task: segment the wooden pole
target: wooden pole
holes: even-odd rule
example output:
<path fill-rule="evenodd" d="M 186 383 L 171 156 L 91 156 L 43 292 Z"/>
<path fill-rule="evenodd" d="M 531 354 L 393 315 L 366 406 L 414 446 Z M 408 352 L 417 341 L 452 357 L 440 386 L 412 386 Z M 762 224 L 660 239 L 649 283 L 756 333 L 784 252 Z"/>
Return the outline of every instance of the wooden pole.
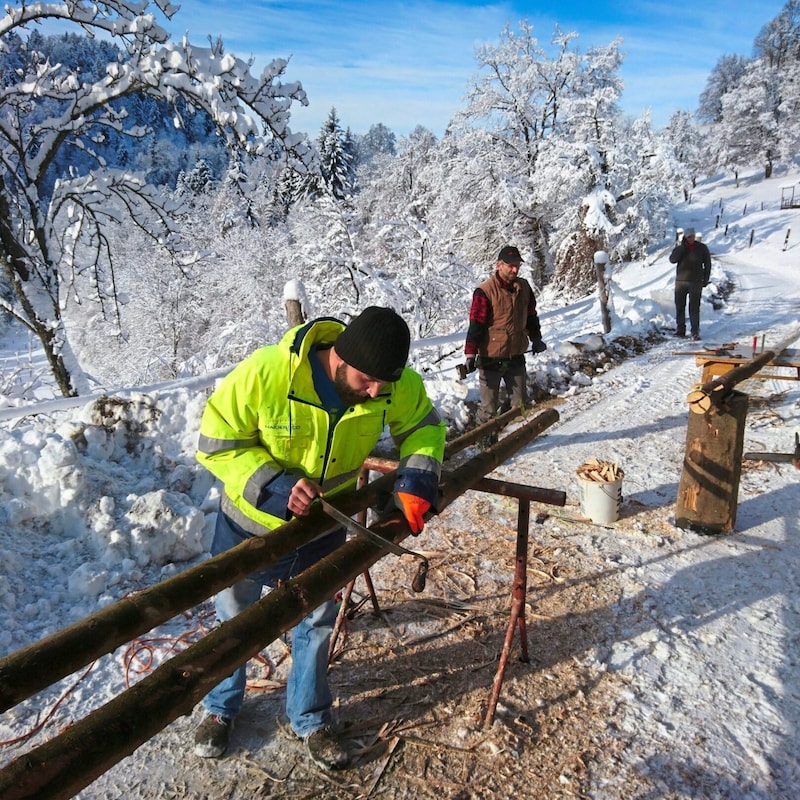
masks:
<path fill-rule="evenodd" d="M 713 407 L 707 414 L 689 414 L 685 452 L 676 508 L 676 524 L 681 528 L 705 534 L 731 533 L 735 527 L 748 396 L 738 391 L 728 393 L 724 408 Z"/>
<path fill-rule="evenodd" d="M 267 534 L 249 539 L 238 546 L 149 588 L 121 600 L 69 626 L 0 659 L 0 712 L 4 711 L 122 645 L 162 624 L 183 611 L 196 605 L 251 573 L 274 562 L 284 555 L 309 542 L 330 525 L 330 520 L 320 511 L 304 518 L 297 518 Z M 352 514 L 374 504 L 380 495 L 392 490 L 394 475 L 387 475 L 362 487 L 342 500 L 342 510 Z M 446 459 L 468 446 L 484 428 L 498 429 L 520 415 L 519 409 L 513 409 L 448 444 L 445 450 Z M 385 472 L 391 473 L 397 467 L 394 462 Z"/>
<path fill-rule="evenodd" d="M 485 729 L 492 726 L 500 693 L 515 632 L 518 627 L 520 638 L 520 660 L 525 663 L 529 662 L 528 644 L 525 615 L 525 605 L 527 589 L 527 566 L 530 508 L 530 504 L 527 500 L 519 499 L 515 562 L 515 572 L 512 595 L 511 613 L 497 670 L 494 678 L 483 726 Z"/>
<path fill-rule="evenodd" d="M 0 796 L 5 800 L 58 800 L 70 798 L 181 715 L 189 714 L 196 703 L 220 680 L 300 621 L 306 614 L 380 559 L 388 552 L 363 538 L 355 538 L 297 577 L 279 586 L 258 602 L 165 663 L 135 685 L 39 747 L 24 754 L 0 770 Z M 441 484 L 440 512 L 504 460 L 560 418 L 556 409 L 548 409 L 492 447 L 447 474 Z M 398 542 L 409 535 L 409 528 L 399 511 L 371 527 L 382 535 Z M 352 498 L 364 491 L 360 490 L 338 503 L 341 509 L 354 514 Z M 368 489 L 385 482 L 389 474 L 363 488 Z"/>
<path fill-rule="evenodd" d="M 765 351 L 764 353 L 716 378 L 694 388 L 687 397 L 691 411 L 697 414 L 705 414 L 713 408 L 720 409 L 726 405 L 731 392 L 735 385 L 754 375 L 764 366 L 776 357 L 776 351 Z"/>
<path fill-rule="evenodd" d="M 472 486 L 472 489 L 516 498 L 530 502 L 535 502 L 563 507 L 566 503 L 566 495 L 564 491 L 518 484 L 484 477 Z"/>
<path fill-rule="evenodd" d="M 305 320 L 299 300 L 291 299 L 286 299 L 285 306 L 288 324 L 290 328 L 303 324 Z"/>
<path fill-rule="evenodd" d="M 0 659 L 0 712 L 4 711 L 46 687 L 170 619 L 186 609 L 196 605 L 251 573 L 274 562 L 284 555 L 311 541 L 323 531 L 331 528 L 331 520 L 319 509 L 307 517 L 295 519 L 267 534 L 250 538 L 236 547 L 142 591 L 121 600 L 69 626 Z M 381 492 L 391 491 L 395 477 L 389 473 L 341 500 L 341 508 L 349 515 L 375 502 Z"/>
<path fill-rule="evenodd" d="M 491 434 L 503 430 L 507 425 L 521 417 L 524 418 L 533 412 L 528 412 L 519 407 L 513 407 L 507 411 L 472 429 L 447 443 L 445 449 L 444 457 L 445 462 L 472 444 Z"/>
<path fill-rule="evenodd" d="M 595 262 L 602 322 L 604 333 L 609 333 L 612 327 L 608 303 L 609 297 L 607 280 L 605 272 L 605 268 L 607 261 L 607 257 L 604 252 L 600 251 L 595 254 Z"/>
<path fill-rule="evenodd" d="M 5 800 L 67 800 L 180 716 L 189 714 L 197 703 L 224 677 L 295 625 L 314 608 L 332 596 L 340 586 L 351 580 L 385 555 L 385 551 L 363 539 L 354 539 L 296 578 L 281 584 L 264 598 L 155 670 L 138 683 L 45 743 L 0 770 L 0 796 Z"/>

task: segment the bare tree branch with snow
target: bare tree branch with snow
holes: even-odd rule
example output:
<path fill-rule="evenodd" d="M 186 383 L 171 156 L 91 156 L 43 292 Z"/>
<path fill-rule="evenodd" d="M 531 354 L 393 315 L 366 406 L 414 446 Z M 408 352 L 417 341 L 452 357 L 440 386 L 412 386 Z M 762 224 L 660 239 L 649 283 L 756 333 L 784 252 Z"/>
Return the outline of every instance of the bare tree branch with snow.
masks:
<path fill-rule="evenodd" d="M 300 82 L 282 82 L 288 61 L 275 58 L 257 78 L 250 71 L 252 64 L 225 52 L 221 40 L 199 48 L 185 39 L 173 44 L 146 2 L 65 3 L 21 3 L 5 6 L 5 16 L 0 19 L 0 57 L 14 49 L 24 55 L 13 70 L 3 70 L 0 90 L 0 260 L 13 297 L 1 305 L 41 340 L 60 391 L 66 396 L 81 393 L 81 365 L 70 344 L 64 316 L 68 303 L 97 303 L 104 315 L 117 316 L 114 256 L 107 233 L 109 226 L 130 220 L 172 254 L 181 254 L 183 246 L 176 222 L 181 209 L 167 194 L 158 191 L 141 175 L 109 167 L 97 147 L 110 132 L 139 139 L 146 132 L 130 120 L 119 100 L 141 95 L 170 103 L 176 127 L 185 124 L 185 114 L 206 113 L 229 148 L 256 155 L 277 153 L 304 163 L 311 157 L 302 136 L 293 134 L 288 126 L 292 102 L 308 103 Z M 118 55 L 98 78 L 71 71 L 24 44 L 30 27 L 54 19 L 73 23 L 78 31 L 114 41 Z M 84 155 L 67 174 L 54 174 L 56 159 L 74 150 Z M 170 19 L 179 8 L 163 0 L 155 0 L 154 9 Z"/>

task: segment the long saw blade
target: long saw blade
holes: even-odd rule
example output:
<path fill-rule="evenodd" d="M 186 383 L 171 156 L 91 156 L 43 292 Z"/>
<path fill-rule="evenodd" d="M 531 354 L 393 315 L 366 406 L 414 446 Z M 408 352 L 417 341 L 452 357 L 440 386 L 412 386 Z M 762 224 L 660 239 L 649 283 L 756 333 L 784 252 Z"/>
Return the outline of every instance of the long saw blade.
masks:
<path fill-rule="evenodd" d="M 363 537 L 375 544 L 397 555 L 410 555 L 420 560 L 417 574 L 412 583 L 412 587 L 415 592 L 420 592 L 424 590 L 429 566 L 427 558 L 418 553 L 403 547 L 395 542 L 384 537 L 362 525 L 320 497 L 319 499 L 322 507 L 326 514 L 344 526 L 347 531 L 355 535 Z"/>

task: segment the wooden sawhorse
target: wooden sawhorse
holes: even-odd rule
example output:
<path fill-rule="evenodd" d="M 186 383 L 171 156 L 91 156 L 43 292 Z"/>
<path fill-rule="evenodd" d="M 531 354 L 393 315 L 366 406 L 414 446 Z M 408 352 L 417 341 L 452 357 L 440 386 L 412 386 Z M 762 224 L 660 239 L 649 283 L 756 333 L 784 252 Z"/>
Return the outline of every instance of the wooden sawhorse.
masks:
<path fill-rule="evenodd" d="M 515 572 L 512 593 L 511 613 L 497 671 L 493 683 L 483 727 L 487 728 L 492 725 L 514 637 L 515 631 L 519 630 L 520 640 L 520 661 L 529 662 L 528 645 L 525 615 L 525 604 L 527 589 L 527 566 L 530 512 L 530 502 L 539 502 L 563 507 L 566 503 L 566 492 L 517 484 L 483 477 L 472 489 L 507 496 L 519 499 L 515 559 Z"/>
<path fill-rule="evenodd" d="M 525 604 L 527 589 L 527 569 L 530 511 L 530 502 L 538 502 L 563 507 L 566 503 L 566 492 L 529 486 L 483 477 L 470 489 L 517 498 L 519 502 L 515 556 L 515 571 L 512 592 L 511 612 L 497 671 L 495 675 L 483 727 L 487 728 L 492 725 L 514 637 L 515 631 L 519 631 L 520 639 L 521 661 L 529 663 L 528 644 L 525 614 Z M 353 580 L 346 588 L 339 614 L 336 621 L 329 648 L 329 661 L 333 656 L 354 584 Z M 375 613 L 381 613 L 368 571 L 363 573 Z"/>

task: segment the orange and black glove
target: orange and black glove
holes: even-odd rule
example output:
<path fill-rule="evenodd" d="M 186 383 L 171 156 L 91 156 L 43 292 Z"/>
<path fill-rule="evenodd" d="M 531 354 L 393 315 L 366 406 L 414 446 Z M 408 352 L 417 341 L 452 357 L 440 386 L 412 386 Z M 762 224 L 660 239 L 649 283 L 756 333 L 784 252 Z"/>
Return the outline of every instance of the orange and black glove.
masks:
<path fill-rule="evenodd" d="M 394 496 L 397 504 L 404 515 L 407 521 L 412 534 L 416 536 L 423 530 L 424 524 L 424 515 L 431 507 L 431 503 L 423 498 L 406 492 L 397 491 Z"/>

